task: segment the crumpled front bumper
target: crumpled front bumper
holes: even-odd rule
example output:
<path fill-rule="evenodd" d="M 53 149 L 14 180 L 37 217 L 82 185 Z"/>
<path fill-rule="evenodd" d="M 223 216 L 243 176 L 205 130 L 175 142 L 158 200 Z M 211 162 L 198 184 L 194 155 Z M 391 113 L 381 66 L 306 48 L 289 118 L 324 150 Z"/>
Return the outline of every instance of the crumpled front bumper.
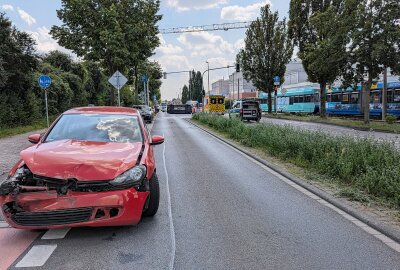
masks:
<path fill-rule="evenodd" d="M 146 200 L 150 192 L 139 192 L 134 187 L 122 190 L 99 192 L 76 192 L 70 191 L 65 195 L 60 195 L 55 191 L 41 191 L 20 193 L 16 195 L 11 194 L 0 197 L 0 205 L 6 220 L 13 228 L 28 229 L 44 229 L 66 227 L 75 227 L 88 226 L 92 227 L 134 225 L 139 223 Z"/>

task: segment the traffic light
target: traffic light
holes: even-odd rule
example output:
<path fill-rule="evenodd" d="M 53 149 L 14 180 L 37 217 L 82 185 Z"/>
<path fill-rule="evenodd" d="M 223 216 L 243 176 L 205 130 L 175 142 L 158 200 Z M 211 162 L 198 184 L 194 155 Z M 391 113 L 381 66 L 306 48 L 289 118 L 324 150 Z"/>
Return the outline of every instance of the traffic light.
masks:
<path fill-rule="evenodd" d="M 238 63 L 236 63 L 236 72 L 240 72 L 240 64 Z"/>

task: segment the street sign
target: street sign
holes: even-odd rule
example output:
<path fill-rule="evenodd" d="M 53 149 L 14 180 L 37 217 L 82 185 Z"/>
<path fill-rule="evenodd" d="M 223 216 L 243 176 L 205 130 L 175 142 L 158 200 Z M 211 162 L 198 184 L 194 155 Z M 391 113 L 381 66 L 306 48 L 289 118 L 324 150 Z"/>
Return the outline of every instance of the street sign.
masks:
<path fill-rule="evenodd" d="M 157 96 L 155 95 L 153 95 L 153 101 L 155 102 L 157 100 Z"/>
<path fill-rule="evenodd" d="M 109 78 L 108 82 L 113 85 L 116 89 L 120 89 L 127 83 L 128 79 L 122 74 L 118 71 L 117 71 Z"/>
<path fill-rule="evenodd" d="M 147 74 L 146 76 L 145 74 L 141 76 L 141 82 L 147 82 L 148 79 Z"/>
<path fill-rule="evenodd" d="M 280 77 L 279 76 L 275 76 L 273 79 L 274 81 L 274 85 L 280 85 Z"/>
<path fill-rule="evenodd" d="M 287 91 L 287 89 L 283 88 L 281 90 L 282 95 L 286 95 Z"/>
<path fill-rule="evenodd" d="M 122 74 L 118 71 L 117 71 L 109 78 L 108 82 L 114 86 L 118 91 L 118 104 L 120 107 L 120 89 L 127 83 L 128 79 Z"/>
<path fill-rule="evenodd" d="M 38 82 L 40 87 L 44 89 L 48 88 L 51 84 L 52 82 L 51 78 L 47 75 L 41 75 L 39 78 Z"/>
<path fill-rule="evenodd" d="M 45 99 L 46 115 L 47 125 L 49 128 L 49 123 L 48 106 L 47 89 L 51 84 L 52 82 L 51 78 L 47 75 L 40 75 L 38 81 L 39 86 L 43 89 L 45 89 Z"/>

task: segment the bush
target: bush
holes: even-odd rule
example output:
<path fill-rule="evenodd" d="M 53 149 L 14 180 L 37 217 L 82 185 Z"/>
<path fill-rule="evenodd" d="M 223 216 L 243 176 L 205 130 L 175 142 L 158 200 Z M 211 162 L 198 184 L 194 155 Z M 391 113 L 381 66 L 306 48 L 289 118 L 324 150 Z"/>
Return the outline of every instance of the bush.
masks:
<path fill-rule="evenodd" d="M 400 169 L 398 161 L 400 160 L 400 152 L 389 143 L 378 142 L 368 139 L 356 139 L 352 137 L 340 136 L 331 136 L 325 133 L 300 130 L 285 126 L 259 124 L 247 125 L 236 119 L 229 119 L 213 115 L 199 113 L 193 116 L 193 119 L 227 135 L 231 138 L 247 146 L 260 148 L 270 154 L 283 160 L 291 162 L 299 166 L 339 180 L 345 184 L 356 188 L 367 194 L 383 198 L 400 208 Z"/>
<path fill-rule="evenodd" d="M 388 124 L 392 124 L 396 122 L 397 119 L 396 116 L 392 115 L 388 114 L 390 115 L 387 115 L 385 119 Z"/>

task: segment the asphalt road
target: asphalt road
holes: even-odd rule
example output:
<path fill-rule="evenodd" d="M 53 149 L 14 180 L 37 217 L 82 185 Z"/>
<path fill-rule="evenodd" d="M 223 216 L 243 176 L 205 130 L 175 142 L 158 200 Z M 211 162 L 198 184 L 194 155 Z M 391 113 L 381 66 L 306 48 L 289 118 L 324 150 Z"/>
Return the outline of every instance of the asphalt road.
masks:
<path fill-rule="evenodd" d="M 400 138 L 399 134 L 390 133 L 374 131 L 367 131 L 357 130 L 350 128 L 320 123 L 307 122 L 303 122 L 283 119 L 276 119 L 264 117 L 261 120 L 262 123 L 266 123 L 280 125 L 288 125 L 299 129 L 324 132 L 331 134 L 331 135 L 342 136 L 344 135 L 357 138 L 367 138 L 380 141 L 384 141 L 393 143 L 397 148 L 400 148 Z"/>
<path fill-rule="evenodd" d="M 36 239 L 32 245 L 57 245 L 42 269 L 172 269 L 217 269 L 400 269 L 400 254 L 338 214 L 292 187 L 250 160 L 187 122 L 180 116 L 161 114 L 154 125 L 152 133 L 166 136 L 165 144 L 156 147 L 156 161 L 161 190 L 160 210 L 154 218 L 146 218 L 138 226 L 105 228 L 72 228 L 63 239 L 49 240 Z M 26 255 L 22 254 L 14 265 Z"/>

